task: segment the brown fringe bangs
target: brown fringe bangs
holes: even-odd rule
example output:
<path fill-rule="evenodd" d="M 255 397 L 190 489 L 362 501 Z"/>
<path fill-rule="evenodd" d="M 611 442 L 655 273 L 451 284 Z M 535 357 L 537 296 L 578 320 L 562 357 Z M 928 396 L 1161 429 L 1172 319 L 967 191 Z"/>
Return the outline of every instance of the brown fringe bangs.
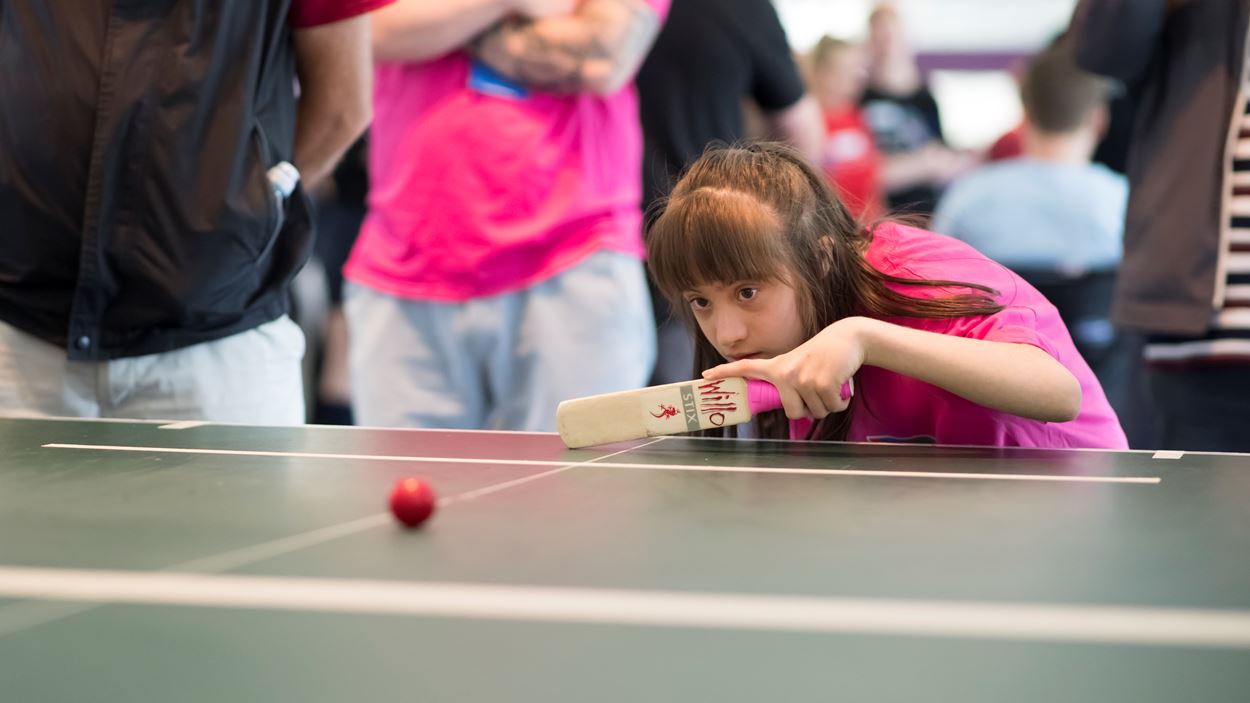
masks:
<path fill-rule="evenodd" d="M 655 221 L 647 235 L 648 260 L 654 280 L 664 295 L 676 304 L 685 292 L 708 283 L 784 280 L 786 270 L 792 267 L 780 217 L 767 205 L 747 194 L 729 189 L 701 188 L 670 199 L 664 211 Z"/>

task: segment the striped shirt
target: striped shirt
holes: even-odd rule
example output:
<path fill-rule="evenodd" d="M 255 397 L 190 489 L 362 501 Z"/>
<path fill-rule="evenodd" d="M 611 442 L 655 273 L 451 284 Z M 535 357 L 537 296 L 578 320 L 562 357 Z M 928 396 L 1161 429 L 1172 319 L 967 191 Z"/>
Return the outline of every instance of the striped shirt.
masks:
<path fill-rule="evenodd" d="M 1221 219 L 1221 240 L 1211 322 L 1206 334 L 1198 337 L 1150 336 L 1144 352 L 1148 362 L 1159 364 L 1230 363 L 1250 364 L 1250 99 L 1250 81 L 1245 74 L 1247 67 L 1243 66 L 1243 83 L 1237 99 L 1225 154 Z"/>

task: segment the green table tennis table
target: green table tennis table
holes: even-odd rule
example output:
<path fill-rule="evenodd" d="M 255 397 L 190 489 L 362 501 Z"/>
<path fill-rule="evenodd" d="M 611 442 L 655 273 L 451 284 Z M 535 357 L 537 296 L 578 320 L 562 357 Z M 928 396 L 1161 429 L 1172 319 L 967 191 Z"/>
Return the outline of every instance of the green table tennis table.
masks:
<path fill-rule="evenodd" d="M 706 439 L 668 436 L 570 452 L 554 434 L 310 427 L 264 428 L 185 422 L 5 420 L 0 422 L 0 702 L 393 701 L 959 701 L 1250 702 L 1250 456 L 1215 453 L 1074 451 Z M 384 505 L 396 479 L 422 475 L 441 496 L 437 514 L 418 531 L 399 528 Z"/>

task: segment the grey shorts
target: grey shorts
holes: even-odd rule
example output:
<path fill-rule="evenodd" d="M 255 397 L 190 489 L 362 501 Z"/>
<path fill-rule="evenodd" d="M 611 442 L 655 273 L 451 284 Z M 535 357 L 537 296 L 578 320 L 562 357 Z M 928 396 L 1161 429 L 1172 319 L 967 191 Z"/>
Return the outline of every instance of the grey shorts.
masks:
<path fill-rule="evenodd" d="M 102 362 L 67 361 L 64 350 L 0 322 L 0 417 L 75 417 L 177 420 L 203 420 L 226 423 L 277 425 L 303 424 L 305 412 L 301 363 L 305 347 L 304 335 L 293 321 L 285 316 L 248 331 L 174 351 Z"/>
<path fill-rule="evenodd" d="M 553 431 L 556 406 L 564 399 L 636 388 L 646 384 L 655 359 L 655 330 L 642 264 L 634 258 L 611 252 L 600 252 L 551 279 L 518 292 L 454 303 L 404 299 L 348 283 L 345 306 L 350 338 L 349 356 L 353 409 L 357 422 L 368 426 Z"/>

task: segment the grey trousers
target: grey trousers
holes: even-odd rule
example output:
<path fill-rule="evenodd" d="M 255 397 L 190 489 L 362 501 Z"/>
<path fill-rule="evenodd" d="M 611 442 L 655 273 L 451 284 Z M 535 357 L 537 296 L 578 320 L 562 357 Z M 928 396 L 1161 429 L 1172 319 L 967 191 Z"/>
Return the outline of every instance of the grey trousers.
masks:
<path fill-rule="evenodd" d="M 637 388 L 646 385 L 655 359 L 655 328 L 641 262 L 625 255 L 603 251 L 548 280 L 521 291 L 456 303 L 402 299 L 349 282 L 345 295 L 353 410 L 357 423 L 370 426 L 543 431 L 555 430 L 555 409 L 563 399 Z"/>
<path fill-rule="evenodd" d="M 218 340 L 168 352 L 101 362 L 68 361 L 62 349 L 0 322 L 0 417 L 69 417 L 171 420 L 203 420 L 222 423 L 279 425 L 303 424 L 305 413 L 301 364 L 306 340 L 297 325 L 286 316 L 251 330 Z"/>

